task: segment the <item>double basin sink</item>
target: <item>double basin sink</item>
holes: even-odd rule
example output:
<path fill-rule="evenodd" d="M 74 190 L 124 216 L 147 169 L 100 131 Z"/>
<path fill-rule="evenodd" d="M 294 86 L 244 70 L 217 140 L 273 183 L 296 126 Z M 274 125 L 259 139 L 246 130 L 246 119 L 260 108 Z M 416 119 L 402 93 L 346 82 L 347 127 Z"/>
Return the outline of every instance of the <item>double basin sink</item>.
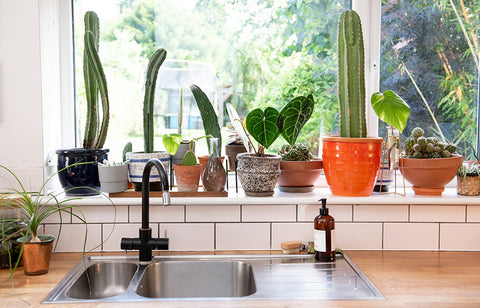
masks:
<path fill-rule="evenodd" d="M 381 294 L 346 255 L 338 254 L 336 263 L 317 263 L 311 255 L 249 255 L 221 256 L 217 255 L 197 256 L 156 256 L 150 263 L 143 263 L 133 256 L 100 256 L 84 257 L 51 292 L 44 300 L 43 303 L 159 301 L 178 300 L 235 300 L 316 299 L 384 299 Z"/>

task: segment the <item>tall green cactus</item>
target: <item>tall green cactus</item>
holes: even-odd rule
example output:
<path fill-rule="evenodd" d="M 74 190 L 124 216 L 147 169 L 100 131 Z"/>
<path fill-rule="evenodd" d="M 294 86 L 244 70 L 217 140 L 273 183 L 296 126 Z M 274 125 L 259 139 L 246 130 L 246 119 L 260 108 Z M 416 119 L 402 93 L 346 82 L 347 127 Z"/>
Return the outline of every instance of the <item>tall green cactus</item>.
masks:
<path fill-rule="evenodd" d="M 365 62 L 364 46 L 361 22 L 360 18 L 356 12 L 352 10 L 347 10 L 341 14 L 338 31 L 338 58 L 339 68 L 338 72 L 339 84 L 340 129 L 340 135 L 343 137 L 352 137 L 359 138 L 366 137 L 367 133 L 365 111 L 366 98 L 365 91 L 365 74 L 364 70 Z"/>
<path fill-rule="evenodd" d="M 154 125 L 153 121 L 154 111 L 154 103 L 156 83 L 157 78 L 159 69 L 165 60 L 167 53 L 162 47 L 154 52 L 149 62 L 146 75 L 145 92 L 143 110 L 144 138 L 144 153 L 152 153 L 154 150 Z"/>
<path fill-rule="evenodd" d="M 87 110 L 86 125 L 83 146 L 85 149 L 102 148 L 105 142 L 107 134 L 109 122 L 109 103 L 107 85 L 103 68 L 98 55 L 99 41 L 99 20 L 95 12 L 87 11 L 84 17 L 85 26 L 84 45 L 83 63 L 87 105 Z M 102 120 L 99 126 L 99 110 L 98 93 L 100 92 L 102 107 Z"/>

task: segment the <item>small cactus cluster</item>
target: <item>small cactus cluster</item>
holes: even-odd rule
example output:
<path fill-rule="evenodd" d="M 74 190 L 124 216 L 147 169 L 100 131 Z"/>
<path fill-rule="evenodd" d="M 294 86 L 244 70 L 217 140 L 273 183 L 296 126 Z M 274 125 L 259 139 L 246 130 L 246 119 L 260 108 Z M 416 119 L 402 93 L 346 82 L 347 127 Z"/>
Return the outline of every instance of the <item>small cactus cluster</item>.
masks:
<path fill-rule="evenodd" d="M 405 142 L 405 156 L 408 158 L 424 159 L 425 158 L 447 158 L 452 156 L 456 151 L 456 146 L 452 144 L 447 144 L 439 141 L 434 137 L 424 137 L 424 131 L 421 127 L 417 127 L 412 130 L 410 135 Z"/>
<path fill-rule="evenodd" d="M 283 161 L 309 161 L 313 159 L 313 155 L 310 152 L 309 148 L 305 145 L 300 143 L 297 143 L 292 147 L 288 144 L 283 145 L 278 154 L 281 155 Z"/>

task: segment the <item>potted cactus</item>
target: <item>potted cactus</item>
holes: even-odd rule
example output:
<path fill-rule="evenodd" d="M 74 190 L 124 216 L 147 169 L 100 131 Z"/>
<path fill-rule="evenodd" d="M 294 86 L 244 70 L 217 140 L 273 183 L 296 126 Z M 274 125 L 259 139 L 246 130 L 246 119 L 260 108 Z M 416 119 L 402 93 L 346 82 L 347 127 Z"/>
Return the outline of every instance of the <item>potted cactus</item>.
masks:
<path fill-rule="evenodd" d="M 188 142 L 190 148 L 184 155 L 183 159 L 181 163 L 174 164 L 175 177 L 177 183 L 178 191 L 198 191 L 199 182 L 202 170 L 202 166 L 198 163 L 197 158 L 193 150 L 195 142 L 196 141 L 203 138 L 212 137 L 210 136 L 203 136 L 198 138 L 194 138 Z"/>
<path fill-rule="evenodd" d="M 457 194 L 462 195 L 476 196 L 480 194 L 480 169 L 478 163 L 478 159 L 477 162 L 467 162 L 459 167 L 457 174 Z"/>
<path fill-rule="evenodd" d="M 85 26 L 83 64 L 87 105 L 87 116 L 83 144 L 83 148 L 66 149 L 62 149 L 55 151 L 58 155 L 58 170 L 64 170 L 59 175 L 59 179 L 67 195 L 75 196 L 96 195 L 100 189 L 100 185 L 97 166 L 98 162 L 107 158 L 108 149 L 102 149 L 106 139 L 109 123 L 109 103 L 106 79 L 98 54 L 99 42 L 99 20 L 95 12 L 87 11 L 84 17 Z M 101 115 L 99 109 L 99 95 L 101 99 Z M 89 164 L 77 164 L 77 163 L 91 162 Z"/>
<path fill-rule="evenodd" d="M 444 190 L 444 186 L 450 182 L 455 176 L 462 163 L 462 156 L 456 154 L 456 146 L 438 141 L 436 137 L 425 137 L 423 128 L 417 127 L 411 131 L 410 137 L 406 139 L 404 144 L 405 152 L 404 157 L 400 158 L 400 170 L 405 179 L 413 185 L 412 189 L 414 190 L 415 194 L 424 195 L 441 195 Z"/>
<path fill-rule="evenodd" d="M 159 69 L 165 60 L 167 53 L 162 47 L 153 53 L 149 61 L 146 74 L 145 91 L 143 106 L 144 150 L 143 152 L 131 152 L 127 153 L 127 158 L 130 162 L 129 167 L 129 176 L 130 182 L 132 182 L 136 191 L 141 190 L 143 169 L 148 161 L 153 158 L 159 159 L 167 170 L 169 170 L 170 164 L 170 154 L 165 151 L 154 151 L 154 123 L 153 119 L 154 115 L 154 104 L 156 84 Z M 150 190 L 162 190 L 159 180 L 159 176 L 157 170 L 152 170 L 150 177 Z"/>
<path fill-rule="evenodd" d="M 315 159 L 306 145 L 295 143 L 298 137 L 302 128 L 308 121 L 312 115 L 315 103 L 311 94 L 306 97 L 300 96 L 293 99 L 280 111 L 278 124 L 282 136 L 288 143 L 283 146 L 279 152 L 282 158 L 280 165 L 281 172 L 278 181 L 279 190 L 289 192 L 308 192 L 313 190 L 315 183 L 321 175 L 322 163 L 321 159 Z"/>

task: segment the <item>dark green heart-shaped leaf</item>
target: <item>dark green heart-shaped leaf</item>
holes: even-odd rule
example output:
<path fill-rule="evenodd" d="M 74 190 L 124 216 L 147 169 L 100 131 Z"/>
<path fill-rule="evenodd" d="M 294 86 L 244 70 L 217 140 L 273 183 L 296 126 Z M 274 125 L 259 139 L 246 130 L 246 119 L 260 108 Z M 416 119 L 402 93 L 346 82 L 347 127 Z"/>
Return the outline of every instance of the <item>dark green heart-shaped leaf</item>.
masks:
<path fill-rule="evenodd" d="M 166 150 L 169 154 L 174 155 L 177 151 L 181 142 L 182 142 L 182 136 L 178 134 L 167 134 L 163 135 L 162 140 L 164 146 Z"/>
<path fill-rule="evenodd" d="M 309 94 L 306 98 L 305 96 L 300 96 L 293 99 L 281 110 L 278 120 L 278 126 L 284 139 L 292 146 L 294 145 L 302 128 L 310 118 L 313 112 L 314 106 L 314 102 L 313 95 Z"/>
<path fill-rule="evenodd" d="M 406 102 L 394 92 L 390 90 L 386 90 L 383 94 L 379 92 L 372 94 L 371 101 L 372 107 L 379 118 L 391 126 L 399 130 L 401 134 L 406 126 L 407 122 L 410 112 L 410 108 Z"/>
<path fill-rule="evenodd" d="M 267 107 L 264 111 L 259 108 L 251 111 L 246 118 L 246 127 L 251 136 L 253 136 L 256 141 L 261 144 L 264 148 L 268 148 L 279 136 L 280 132 L 277 126 L 277 122 L 279 114 L 277 110 L 271 107 Z"/>

